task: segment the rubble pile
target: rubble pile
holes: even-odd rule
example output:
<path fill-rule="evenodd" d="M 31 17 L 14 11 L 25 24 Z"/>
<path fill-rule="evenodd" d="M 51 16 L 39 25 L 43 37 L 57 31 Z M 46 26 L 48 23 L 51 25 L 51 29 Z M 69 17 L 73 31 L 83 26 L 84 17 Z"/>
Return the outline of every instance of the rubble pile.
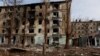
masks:
<path fill-rule="evenodd" d="M 48 51 L 46 52 L 46 56 L 100 56 L 100 48 L 82 48 L 76 47 L 78 48 L 71 48 L 66 50 L 64 49 L 53 49 L 52 53 L 51 50 L 50 52 Z M 17 51 L 13 49 L 14 50 L 6 50 L 0 49 L 0 56 L 43 56 L 42 53 L 42 51 L 33 51 L 35 50 L 31 51 L 17 50 Z"/>

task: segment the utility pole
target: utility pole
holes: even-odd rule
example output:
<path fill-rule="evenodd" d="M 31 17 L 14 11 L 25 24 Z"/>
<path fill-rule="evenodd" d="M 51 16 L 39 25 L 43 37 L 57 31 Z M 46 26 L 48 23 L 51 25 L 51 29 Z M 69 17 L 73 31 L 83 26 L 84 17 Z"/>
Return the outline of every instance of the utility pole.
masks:
<path fill-rule="evenodd" d="M 69 40 L 71 36 L 71 25 L 70 12 L 71 4 L 72 0 L 66 0 L 66 15 L 65 26 L 65 30 L 66 40 L 65 49 L 68 49 L 69 47 Z"/>

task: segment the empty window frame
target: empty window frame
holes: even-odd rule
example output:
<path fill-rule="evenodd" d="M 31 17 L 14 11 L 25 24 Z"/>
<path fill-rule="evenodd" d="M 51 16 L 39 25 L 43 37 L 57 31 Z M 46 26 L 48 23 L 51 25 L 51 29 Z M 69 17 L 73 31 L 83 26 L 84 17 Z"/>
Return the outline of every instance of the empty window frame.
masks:
<path fill-rule="evenodd" d="M 5 24 L 7 23 L 3 22 L 3 26 L 7 25 Z"/>
<path fill-rule="evenodd" d="M 25 29 L 22 29 L 22 33 L 25 33 Z"/>
<path fill-rule="evenodd" d="M 18 29 L 16 29 L 16 33 L 18 33 Z"/>
<path fill-rule="evenodd" d="M 29 19 L 34 19 L 35 15 L 35 11 L 29 11 L 29 16 L 28 14 L 29 18 L 28 16 Z"/>
<path fill-rule="evenodd" d="M 41 33 L 42 29 L 38 29 L 38 32 Z"/>
<path fill-rule="evenodd" d="M 59 9 L 59 4 L 53 4 L 53 6 L 54 8 Z"/>
<path fill-rule="evenodd" d="M 59 29 L 58 28 L 54 28 L 53 31 L 54 32 L 59 32 Z"/>
<path fill-rule="evenodd" d="M 4 36 L 0 36 L 0 44 L 4 43 Z"/>
<path fill-rule="evenodd" d="M 34 38 L 35 37 L 31 36 L 31 41 L 32 45 L 34 42 Z"/>
<path fill-rule="evenodd" d="M 38 21 L 39 24 L 42 24 L 42 20 L 40 18 Z"/>
<path fill-rule="evenodd" d="M 39 16 L 42 17 L 42 13 L 39 13 Z"/>
<path fill-rule="evenodd" d="M 5 33 L 5 30 L 3 28 L 2 33 Z"/>
<path fill-rule="evenodd" d="M 39 6 L 41 10 L 42 6 L 42 5 Z"/>
<path fill-rule="evenodd" d="M 59 13 L 56 11 L 52 13 L 54 14 L 53 15 L 57 17 L 59 17 Z"/>
<path fill-rule="evenodd" d="M 53 41 L 59 41 L 59 37 L 53 37 Z"/>
<path fill-rule="evenodd" d="M 48 33 L 50 32 L 50 29 L 47 29 Z"/>
<path fill-rule="evenodd" d="M 53 24 L 55 24 L 59 25 L 59 20 L 53 20 Z"/>
<path fill-rule="evenodd" d="M 29 33 L 34 33 L 34 29 L 33 28 L 29 28 Z"/>
<path fill-rule="evenodd" d="M 14 45 L 16 42 L 16 36 L 15 37 L 14 35 L 12 40 Z"/>
<path fill-rule="evenodd" d="M 0 9 L 0 13 L 1 11 L 3 9 Z"/>
<path fill-rule="evenodd" d="M 22 24 L 25 25 L 25 21 L 23 21 Z"/>

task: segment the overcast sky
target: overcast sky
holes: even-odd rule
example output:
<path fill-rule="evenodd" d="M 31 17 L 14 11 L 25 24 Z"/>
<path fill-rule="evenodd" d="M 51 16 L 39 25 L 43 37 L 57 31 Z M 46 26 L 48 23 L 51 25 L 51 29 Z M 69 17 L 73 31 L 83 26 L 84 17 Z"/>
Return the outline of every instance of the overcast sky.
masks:
<path fill-rule="evenodd" d="M 95 20 L 100 20 L 99 17 L 100 19 L 100 0 L 73 0 L 72 3 L 71 16 L 73 18 L 82 18 L 80 17 L 85 18 L 89 18 Z M 29 3 L 33 3 L 38 1 L 39 2 L 42 0 L 26 0 L 23 2 L 28 4 Z M 1 5 L 4 3 L 0 2 L 0 6 Z M 55 0 L 57 1 L 59 0 Z M 52 1 L 53 1 L 54 0 L 52 0 Z"/>

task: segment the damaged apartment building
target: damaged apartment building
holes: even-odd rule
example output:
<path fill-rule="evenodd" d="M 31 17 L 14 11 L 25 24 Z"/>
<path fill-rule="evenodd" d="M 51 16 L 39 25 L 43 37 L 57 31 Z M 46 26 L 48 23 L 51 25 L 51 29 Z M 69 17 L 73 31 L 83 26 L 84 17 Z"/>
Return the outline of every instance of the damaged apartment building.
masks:
<path fill-rule="evenodd" d="M 96 47 L 100 47 L 100 21 L 92 21 L 94 20 L 87 21 L 77 20 L 72 22 L 72 26 L 73 28 L 72 29 L 73 33 L 72 34 L 73 46 L 78 46 L 85 47 L 89 46 L 94 47 L 95 46 Z"/>
<path fill-rule="evenodd" d="M 29 46 L 31 47 L 37 45 L 42 45 L 44 42 L 44 23 L 43 19 L 44 13 L 45 12 L 44 9 L 45 8 L 44 5 L 45 7 L 44 3 L 32 3 L 34 4 L 19 5 L 14 7 L 12 6 L 1 6 L 0 9 L 0 43 L 1 47 L 3 45 L 17 46 L 21 47 L 22 46 L 27 46 L 25 47 Z M 62 45 L 65 44 L 65 36 L 63 28 L 64 28 L 63 25 L 63 20 L 66 15 L 66 2 L 64 1 L 54 1 L 56 2 L 52 1 L 54 2 L 50 2 L 50 4 L 47 10 L 47 15 L 48 15 L 46 19 L 47 29 L 47 41 L 48 45 L 53 45 L 58 44 Z"/>

